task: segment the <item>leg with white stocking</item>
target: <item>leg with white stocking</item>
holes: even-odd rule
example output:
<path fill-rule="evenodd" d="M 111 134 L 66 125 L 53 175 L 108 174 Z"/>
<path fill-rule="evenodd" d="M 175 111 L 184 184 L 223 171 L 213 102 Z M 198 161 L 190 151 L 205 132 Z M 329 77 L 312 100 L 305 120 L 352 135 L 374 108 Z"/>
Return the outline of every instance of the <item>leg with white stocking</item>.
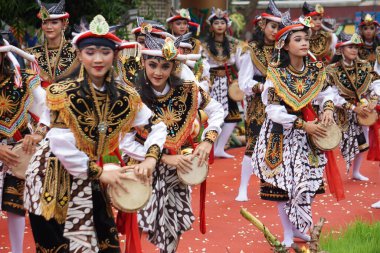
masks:
<path fill-rule="evenodd" d="M 284 239 L 282 243 L 287 247 L 291 247 L 291 246 L 293 243 L 293 232 L 292 228 L 293 226 L 289 219 L 289 218 L 284 209 L 286 202 L 277 202 L 278 211 L 283 228 Z"/>
<path fill-rule="evenodd" d="M 361 174 L 360 171 L 361 164 L 364 157 L 364 153 L 363 152 L 356 155 L 353 164 L 353 179 L 359 180 L 362 181 L 368 181 L 369 179 Z"/>
<path fill-rule="evenodd" d="M 9 235 L 11 243 L 11 252 L 14 253 L 22 253 L 23 251 L 23 243 L 25 227 L 25 217 L 9 212 L 7 212 L 8 219 L 8 227 Z"/>
<path fill-rule="evenodd" d="M 225 123 L 222 128 L 222 131 L 217 140 L 215 144 L 215 148 L 214 153 L 215 157 L 230 158 L 231 158 L 235 157 L 229 154 L 224 151 L 224 148 L 230 137 L 237 123 Z"/>
<path fill-rule="evenodd" d="M 250 178 L 252 174 L 252 171 L 251 158 L 247 156 L 244 156 L 243 158 L 241 172 L 241 178 L 240 182 L 239 193 L 237 197 L 234 199 L 237 201 L 248 201 L 247 190 L 249 183 Z"/>

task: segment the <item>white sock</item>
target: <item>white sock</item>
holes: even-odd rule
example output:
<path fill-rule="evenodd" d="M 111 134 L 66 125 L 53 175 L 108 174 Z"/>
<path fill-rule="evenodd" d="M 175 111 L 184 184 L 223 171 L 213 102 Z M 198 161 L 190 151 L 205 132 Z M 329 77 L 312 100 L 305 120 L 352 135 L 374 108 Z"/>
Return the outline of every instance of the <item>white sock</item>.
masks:
<path fill-rule="evenodd" d="M 278 211 L 283 228 L 284 238 L 284 239 L 282 243 L 287 247 L 291 247 L 291 246 L 293 243 L 293 232 L 292 228 L 293 226 L 289 219 L 288 215 L 286 213 L 284 208 L 286 204 L 285 200 L 281 202 L 277 202 Z"/>
<path fill-rule="evenodd" d="M 217 140 L 215 144 L 214 155 L 217 157 L 232 158 L 235 156 L 230 155 L 224 151 L 224 148 L 230 137 L 237 123 L 225 123 L 222 128 L 222 131 Z"/>
<path fill-rule="evenodd" d="M 9 236 L 11 243 L 11 247 L 12 253 L 22 253 L 23 251 L 23 243 L 25 227 L 25 218 L 26 217 L 15 214 L 8 212 L 7 211 L 8 221 L 8 226 Z"/>
<path fill-rule="evenodd" d="M 361 180 L 362 181 L 368 181 L 369 179 L 361 174 L 360 171 L 361 164 L 364 157 L 364 153 L 360 153 L 356 155 L 353 164 L 353 179 Z"/>
<path fill-rule="evenodd" d="M 375 208 L 380 209 L 380 201 L 377 202 L 371 205 L 372 208 Z"/>
<path fill-rule="evenodd" d="M 309 242 L 311 239 L 311 237 L 305 233 L 303 233 L 300 231 L 293 225 L 292 228 L 293 236 L 294 238 L 298 238 L 304 241 Z"/>
<path fill-rule="evenodd" d="M 251 159 L 249 156 L 244 155 L 242 163 L 241 174 L 240 184 L 238 196 L 234 199 L 237 201 L 248 201 L 247 190 L 249 183 L 250 178 L 252 174 L 252 170 Z"/>

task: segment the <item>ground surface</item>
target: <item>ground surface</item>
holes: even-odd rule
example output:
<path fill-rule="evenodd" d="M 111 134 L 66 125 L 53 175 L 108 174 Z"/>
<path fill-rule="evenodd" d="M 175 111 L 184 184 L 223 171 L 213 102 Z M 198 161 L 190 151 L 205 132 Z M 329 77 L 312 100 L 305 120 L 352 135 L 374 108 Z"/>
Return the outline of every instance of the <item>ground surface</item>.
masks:
<path fill-rule="evenodd" d="M 281 228 L 276 206 L 273 202 L 259 200 L 258 194 L 258 179 L 252 177 L 249 189 L 249 202 L 235 202 L 240 180 L 240 164 L 243 154 L 243 148 L 228 150 L 231 154 L 235 155 L 235 159 L 217 159 L 210 170 L 207 188 L 207 226 L 208 232 L 203 236 L 199 231 L 199 223 L 195 221 L 193 230 L 185 233 L 178 250 L 179 253 L 198 252 L 221 253 L 238 253 L 242 250 L 246 253 L 266 253 L 272 252 L 261 233 L 240 215 L 239 211 L 241 207 L 247 208 L 250 212 L 258 217 L 275 234 L 281 236 Z M 380 209 L 371 209 L 370 205 L 380 199 L 380 169 L 378 163 L 364 161 L 362 173 L 370 178 L 369 182 L 352 181 L 346 173 L 343 160 L 338 153 L 338 165 L 343 176 L 346 195 L 346 199 L 337 203 L 328 190 L 326 194 L 318 196 L 313 205 L 314 222 L 322 216 L 328 219 L 323 231 L 335 230 L 356 219 L 361 219 L 369 221 L 380 220 Z M 1 216 L 0 221 L 0 253 L 10 252 L 7 234 L 6 216 Z M 25 234 L 24 252 L 34 252 L 34 241 L 28 224 Z M 193 205 L 195 214 L 198 214 L 199 198 L 199 189 L 195 188 L 193 192 Z M 157 252 L 144 238 L 143 243 L 144 253 Z"/>

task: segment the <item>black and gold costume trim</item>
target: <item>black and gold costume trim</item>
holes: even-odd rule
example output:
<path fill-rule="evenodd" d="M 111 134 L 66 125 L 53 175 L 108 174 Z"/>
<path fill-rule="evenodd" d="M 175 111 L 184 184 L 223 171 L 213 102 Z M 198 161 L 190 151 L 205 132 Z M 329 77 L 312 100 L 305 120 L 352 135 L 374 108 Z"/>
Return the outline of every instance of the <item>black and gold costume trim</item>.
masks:
<path fill-rule="evenodd" d="M 336 85 L 340 92 L 340 95 L 346 99 L 349 102 L 354 104 L 365 95 L 372 81 L 372 68 L 370 64 L 366 61 L 356 60 L 353 66 L 346 66 L 342 61 L 329 65 L 326 70 L 329 75 L 328 79 Z"/>
<path fill-rule="evenodd" d="M 46 52 L 46 45 L 40 45 L 26 50 L 30 53 L 34 55 L 40 67 L 41 71 L 40 75 L 43 80 L 49 82 L 50 84 L 58 80 L 62 80 L 68 77 L 79 65 L 79 61 L 77 57 L 75 49 L 69 41 L 65 41 L 62 47 L 61 53 L 59 55 L 59 49 L 48 49 L 48 52 Z M 46 58 L 48 53 L 49 59 Z M 55 70 L 55 74 L 51 72 Z M 53 64 L 56 63 L 56 66 Z M 58 63 L 57 61 L 58 56 Z"/>
<path fill-rule="evenodd" d="M 121 63 L 121 67 L 119 68 L 119 72 L 121 69 L 121 75 L 124 82 L 130 86 L 134 86 L 138 74 L 143 68 L 142 64 L 140 60 L 141 59 L 137 59 L 134 57 L 130 57 L 126 58 L 120 55 L 119 58 L 119 62 Z"/>
<path fill-rule="evenodd" d="M 167 138 L 164 147 L 176 151 L 185 143 L 191 132 L 193 122 L 197 115 L 198 107 L 198 92 L 200 88 L 193 82 L 185 82 L 182 84 L 170 89 L 170 91 L 165 95 L 156 99 L 153 103 L 152 110 L 158 117 L 156 120 L 161 120 L 167 125 Z M 148 132 L 143 129 L 137 128 L 138 134 L 144 139 L 146 139 Z M 203 101 L 208 101 L 208 95 L 201 92 L 201 95 L 206 97 Z"/>
<path fill-rule="evenodd" d="M 250 48 L 252 49 L 251 51 L 251 55 L 252 61 L 255 67 L 261 72 L 263 76 L 266 76 L 267 69 L 272 57 L 274 46 L 270 45 L 264 45 L 261 49 L 258 45 L 256 41 L 253 41 L 249 43 Z"/>
<path fill-rule="evenodd" d="M 374 47 L 373 45 L 367 45 L 365 44 L 360 47 L 359 48 L 359 58 L 362 60 L 368 61 L 371 64 L 372 68 L 375 64 L 377 58 L 379 58 L 379 54 L 375 51 L 379 51 L 379 49 Z"/>
<path fill-rule="evenodd" d="M 326 73 L 321 62 L 314 62 L 305 67 L 304 71 L 301 72 L 291 69 L 291 67 L 283 68 L 278 68 L 268 67 L 268 72 L 267 77 L 272 81 L 277 95 L 288 105 L 295 111 L 299 111 L 300 109 L 304 107 L 308 104 L 315 98 L 325 85 Z"/>
<path fill-rule="evenodd" d="M 211 52 L 209 47 L 207 43 L 203 43 L 202 45 L 203 47 L 206 51 L 208 56 L 210 57 L 216 62 L 223 66 L 228 60 L 228 56 L 223 55 L 223 47 L 222 43 L 215 41 L 216 48 L 218 52 L 218 56 L 216 56 Z M 249 50 L 248 44 L 237 39 L 229 36 L 227 36 L 228 39 L 230 43 L 229 42 L 230 48 L 230 54 L 235 54 L 238 47 L 242 47 L 242 53 L 244 53 L 248 50 Z"/>
<path fill-rule="evenodd" d="M 128 86 L 124 87 L 120 85 L 116 86 L 118 94 L 117 102 L 110 105 L 107 104 L 107 94 L 102 92 L 96 91 L 96 98 L 92 94 L 84 91 L 81 87 L 81 83 L 77 81 L 64 81 L 50 86 L 47 90 L 47 104 L 53 114 L 59 114 L 59 116 L 52 116 L 52 119 L 56 120 L 60 126 L 63 122 L 66 127 L 71 129 L 77 141 L 76 144 L 80 150 L 88 154 L 91 160 L 97 160 L 101 155 L 105 155 L 113 151 L 117 147 L 120 135 L 122 136 L 129 132 L 132 123 L 141 105 L 141 100 L 137 93 L 133 88 Z M 99 103 L 102 114 L 107 110 L 107 115 L 97 115 L 96 108 L 96 103 Z M 105 137 L 103 142 L 99 140 L 99 136 L 104 133 Z M 55 121 L 52 121 L 52 127 L 55 127 Z M 106 122 L 101 122 L 103 117 Z M 122 119 L 119 115 L 123 115 Z"/>
<path fill-rule="evenodd" d="M 332 41 L 332 37 L 331 33 L 324 31 L 319 31 L 310 37 L 310 51 L 316 56 L 319 61 L 323 61 L 326 65 L 329 62 L 332 56 L 332 52 L 330 48 L 331 46 Z"/>
<path fill-rule="evenodd" d="M 14 81 L 13 75 L 1 81 L 0 86 L 0 134 L 1 138 L 9 138 L 13 136 L 18 129 L 25 127 L 28 122 L 28 118 L 27 113 L 33 101 L 32 90 L 37 87 L 40 83 L 40 79 L 33 71 L 29 70 L 22 71 L 22 82 L 23 86 L 19 88 L 15 86 Z"/>

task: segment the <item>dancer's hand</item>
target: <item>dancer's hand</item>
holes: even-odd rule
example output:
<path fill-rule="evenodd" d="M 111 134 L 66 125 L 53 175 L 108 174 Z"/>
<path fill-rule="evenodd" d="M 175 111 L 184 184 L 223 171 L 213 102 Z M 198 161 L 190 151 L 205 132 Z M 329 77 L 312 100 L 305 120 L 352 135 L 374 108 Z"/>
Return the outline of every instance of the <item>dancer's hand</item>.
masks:
<path fill-rule="evenodd" d="M 185 173 L 189 173 L 192 169 L 191 155 L 163 155 L 161 159 L 162 159 L 162 162 L 170 166 L 176 167 L 177 169 L 178 170 L 185 174 Z"/>
<path fill-rule="evenodd" d="M 0 145 L 0 161 L 1 161 L 8 167 L 14 167 L 18 165 L 19 163 L 18 159 L 19 157 L 18 155 L 11 150 L 12 146 L 4 145 Z"/>
<path fill-rule="evenodd" d="M 317 120 L 315 120 L 311 122 L 305 122 L 304 125 L 304 130 L 309 134 L 318 137 L 325 137 L 327 136 L 327 132 L 325 128 L 320 124 L 317 124 Z"/>
<path fill-rule="evenodd" d="M 361 105 L 359 105 L 354 108 L 354 112 L 363 117 L 363 118 L 367 118 L 368 117 L 367 113 L 371 111 L 368 108 Z"/>
<path fill-rule="evenodd" d="M 121 189 L 126 192 L 128 192 L 127 188 L 122 184 L 122 179 L 128 179 L 128 176 L 125 174 L 126 170 L 125 168 L 117 168 L 119 169 L 107 170 L 103 171 L 99 178 L 100 182 L 104 184 L 107 184 L 115 189 L 117 195 L 121 195 L 120 189 Z"/>
<path fill-rule="evenodd" d="M 152 174 L 155 168 L 157 161 L 152 157 L 147 157 L 144 161 L 138 164 L 136 164 L 124 167 L 122 168 L 129 169 L 133 169 L 134 172 L 137 177 L 146 184 L 150 184 L 152 181 Z"/>
<path fill-rule="evenodd" d="M 334 123 L 333 112 L 332 110 L 325 110 L 322 115 L 322 117 L 321 121 L 324 126 L 332 125 Z"/>
<path fill-rule="evenodd" d="M 22 140 L 22 147 L 25 153 L 26 152 L 28 154 L 33 154 L 36 150 L 36 145 L 44 138 L 40 135 L 36 134 L 29 135 L 29 133 L 27 136 L 26 134 Z"/>
<path fill-rule="evenodd" d="M 208 142 L 204 141 L 203 141 L 196 147 L 192 155 L 191 156 L 191 161 L 196 155 L 199 158 L 198 165 L 199 166 L 203 165 L 204 163 L 208 163 L 208 159 L 212 148 L 212 144 Z"/>

